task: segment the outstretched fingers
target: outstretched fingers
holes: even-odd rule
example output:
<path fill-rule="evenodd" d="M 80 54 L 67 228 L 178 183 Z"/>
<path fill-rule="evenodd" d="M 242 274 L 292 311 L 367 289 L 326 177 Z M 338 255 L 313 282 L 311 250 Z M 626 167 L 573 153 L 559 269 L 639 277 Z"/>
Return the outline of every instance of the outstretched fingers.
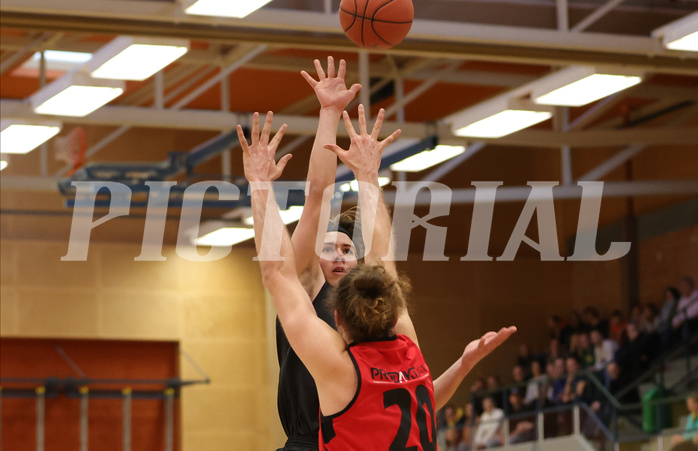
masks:
<path fill-rule="evenodd" d="M 294 155 L 290 154 L 287 154 L 280 159 L 277 164 L 277 173 L 280 175 L 282 173 L 286 166 L 288 162 L 292 157 Z"/>
<path fill-rule="evenodd" d="M 256 147 L 259 142 L 259 114 L 260 113 L 256 112 L 253 115 L 253 124 L 251 134 L 251 146 Z"/>
<path fill-rule="evenodd" d="M 367 132 L 367 125 L 365 113 L 365 108 L 363 104 L 359 104 L 358 109 L 358 111 L 359 133 L 363 135 L 368 133 Z"/>
<path fill-rule="evenodd" d="M 343 118 L 346 130 L 350 138 L 356 137 L 357 135 L 350 118 L 348 112 L 345 110 L 342 115 L 343 115 Z"/>
<path fill-rule="evenodd" d="M 342 148 L 335 144 L 328 144 L 324 145 L 324 148 L 333 152 L 341 159 L 348 151 Z"/>
<path fill-rule="evenodd" d="M 334 78 L 335 76 L 335 67 L 334 60 L 332 56 L 328 56 L 327 63 L 327 77 L 330 78 Z"/>
<path fill-rule="evenodd" d="M 304 70 L 300 72 L 303 77 L 312 88 L 314 89 L 315 87 L 318 83 L 318 81 L 317 81 L 305 71 Z"/>
<path fill-rule="evenodd" d="M 496 334 L 493 331 L 494 336 L 490 337 L 489 342 L 492 346 L 496 348 L 505 341 L 518 330 L 513 326 L 511 327 L 504 327 L 499 330 Z"/>
<path fill-rule="evenodd" d="M 314 63 L 314 65 L 316 69 L 319 81 L 326 79 L 326 76 L 321 64 L 319 60 L 315 58 Z"/>
<path fill-rule="evenodd" d="M 237 133 L 239 142 L 241 147 L 243 151 L 243 153 L 247 153 L 248 151 L 248 147 L 247 138 L 245 137 L 243 129 L 241 125 L 237 125 Z"/>
<path fill-rule="evenodd" d="M 270 137 L 273 118 L 273 114 L 270 110 L 266 116 L 265 123 L 260 137 L 260 141 L 262 145 L 269 145 L 269 137 Z"/>
<path fill-rule="evenodd" d="M 345 78 L 346 74 L 346 63 L 344 59 L 340 59 L 337 77 L 343 80 Z"/>
<path fill-rule="evenodd" d="M 386 111 L 382 108 L 381 107 L 378 114 L 372 130 L 371 135 L 372 139 L 377 141 L 383 123 L 385 112 Z"/>
<path fill-rule="evenodd" d="M 395 131 L 381 142 L 382 148 L 384 148 L 395 141 L 400 135 L 401 133 L 401 129 L 399 129 Z"/>
<path fill-rule="evenodd" d="M 271 141 L 269 145 L 269 148 L 274 151 L 277 149 L 282 139 L 287 128 L 287 124 L 283 124 L 279 129 Z M 290 153 L 289 156 L 290 158 Z"/>

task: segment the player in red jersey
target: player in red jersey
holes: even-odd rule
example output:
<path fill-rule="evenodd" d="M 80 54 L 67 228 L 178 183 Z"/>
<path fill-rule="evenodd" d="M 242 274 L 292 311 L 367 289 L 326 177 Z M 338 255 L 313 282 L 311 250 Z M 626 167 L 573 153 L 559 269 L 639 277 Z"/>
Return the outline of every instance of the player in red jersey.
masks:
<path fill-rule="evenodd" d="M 278 316 L 290 343 L 315 380 L 323 418 L 322 438 L 327 449 L 399 449 L 402 445 L 418 450 L 435 449 L 433 414 L 451 395 L 470 368 L 512 334 L 516 328 L 504 328 L 497 333 L 491 332 L 470 343 L 459 360 L 437 380 L 441 395 L 435 400 L 431 375 L 417 345 L 417 338 L 404 305 L 402 281 L 394 276 L 394 263 L 386 261 L 386 267 L 366 265 L 355 268 L 341 280 L 333 296 L 337 332 L 318 317 L 306 292 L 299 281 L 292 244 L 279 214 L 271 183 L 280 175 L 287 161 L 274 162 L 275 151 L 285 130 L 283 126 L 270 142 L 272 114 L 268 113 L 263 130 L 259 132 L 259 116 L 255 113 L 251 138 L 253 142 L 248 146 L 240 126 L 238 132 L 242 147 L 245 175 L 250 183 L 255 232 L 255 242 L 260 258 L 264 284 L 271 293 Z M 377 170 L 383 148 L 397 137 L 399 130 L 383 141 L 377 139 L 383 116 L 382 110 L 371 134 L 367 134 L 365 117 L 360 107 L 361 134 L 355 134 L 346 112 L 343 119 L 353 142 L 347 152 L 333 145 L 328 146 L 353 170 L 358 181 L 372 185 L 377 189 L 360 189 L 361 206 L 375 206 L 378 211 L 375 220 L 375 235 L 390 228 L 381 227 L 379 221 L 389 221 L 378 187 Z M 392 336 L 395 327 L 408 331 L 407 335 Z M 385 243 L 390 238 L 374 236 L 375 241 Z M 399 327 L 402 322 L 408 322 L 408 327 Z"/>

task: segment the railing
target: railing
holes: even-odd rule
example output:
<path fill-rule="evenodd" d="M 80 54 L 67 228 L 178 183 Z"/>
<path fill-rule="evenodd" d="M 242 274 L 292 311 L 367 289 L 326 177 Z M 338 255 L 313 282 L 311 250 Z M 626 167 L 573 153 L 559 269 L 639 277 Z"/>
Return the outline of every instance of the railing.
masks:
<path fill-rule="evenodd" d="M 510 422 L 523 419 L 530 419 L 534 424 L 532 435 L 522 440 L 516 439 L 515 444 L 539 442 L 549 439 L 571 436 L 584 437 L 587 441 L 598 444 L 594 448 L 610 451 L 611 449 L 618 450 L 621 444 L 643 442 L 657 442 L 657 451 L 663 451 L 665 438 L 675 434 L 683 434 L 688 431 L 684 429 L 651 433 L 642 433 L 620 437 L 612 424 L 606 424 L 598 416 L 586 403 L 573 403 L 510 415 L 498 420 L 482 421 L 478 424 L 495 423 L 501 424 L 502 434 L 503 439 L 499 446 L 513 445 L 511 434 Z M 618 411 L 623 411 L 686 400 L 684 397 L 676 396 L 644 403 L 639 403 L 620 407 Z M 470 449 L 476 449 L 475 442 L 477 425 L 471 421 Z M 560 420 L 563 416 L 569 421 L 568 428 L 560 431 L 558 427 Z M 555 425 L 553 432 L 549 431 L 546 427 L 551 422 Z"/>
<path fill-rule="evenodd" d="M 149 399 L 163 400 L 164 438 L 165 451 L 173 451 L 175 442 L 175 401 L 180 395 L 182 387 L 198 384 L 209 384 L 210 380 L 206 373 L 180 348 L 180 354 L 189 361 L 202 378 L 194 380 L 184 380 L 179 378 L 159 379 L 105 379 L 88 378 L 60 347 L 56 346 L 58 352 L 80 377 L 76 378 L 71 377 L 61 378 L 54 377 L 40 378 L 20 377 L 0 378 L 0 414 L 2 410 L 2 398 L 22 398 L 35 399 L 35 419 L 36 451 L 45 451 L 46 400 L 60 396 L 80 400 L 79 429 L 80 451 L 88 451 L 89 421 L 89 400 L 94 399 L 108 399 L 121 400 L 122 451 L 131 451 L 132 414 L 133 401 Z M 3 436 L 0 422 L 0 438 Z"/>
<path fill-rule="evenodd" d="M 660 381 L 652 381 L 658 386 L 670 390 L 674 387 L 664 387 L 664 383 L 663 374 L 660 370 L 669 362 L 679 357 L 683 354 L 686 364 L 686 375 L 690 376 L 691 372 L 690 351 L 691 347 L 698 343 L 698 333 L 694 333 L 691 337 L 688 333 L 688 325 L 684 321 L 684 332 L 687 333 L 688 339 L 680 343 L 654 359 L 650 367 L 646 370 L 632 382 L 627 386 L 616 394 L 617 398 L 621 398 L 633 389 L 638 387 L 649 380 L 658 375 Z"/>

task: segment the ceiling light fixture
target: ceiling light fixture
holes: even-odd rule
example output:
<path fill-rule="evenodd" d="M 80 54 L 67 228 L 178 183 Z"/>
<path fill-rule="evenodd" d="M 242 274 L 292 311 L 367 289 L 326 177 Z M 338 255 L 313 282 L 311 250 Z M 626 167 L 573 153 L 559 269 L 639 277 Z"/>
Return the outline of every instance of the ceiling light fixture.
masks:
<path fill-rule="evenodd" d="M 357 180 L 353 180 L 343 184 L 338 187 L 341 192 L 350 192 L 348 191 L 359 192 L 359 184 Z M 382 187 L 387 185 L 391 183 L 391 177 L 379 176 L 378 179 L 379 186 Z"/>
<path fill-rule="evenodd" d="M 133 80 L 141 81 L 146 79 L 158 72 L 185 54 L 189 49 L 189 41 L 184 39 L 153 38 L 145 37 L 119 36 L 95 52 L 88 64 L 88 70 L 92 77 L 103 79 Z"/>
<path fill-rule="evenodd" d="M 125 82 L 117 80 L 97 80 L 77 70 L 66 74 L 60 78 L 42 88 L 30 97 L 30 103 L 35 113 L 41 114 L 65 116 L 84 117 L 122 94 L 125 88 Z"/>
<path fill-rule="evenodd" d="M 661 38 L 662 44 L 667 48 L 672 50 L 689 51 L 698 52 L 698 11 L 657 29 L 652 32 L 652 36 L 656 38 Z"/>
<path fill-rule="evenodd" d="M 57 134 L 61 129 L 62 125 L 60 122 L 22 121 L 7 119 L 3 119 L 0 123 L 0 152 L 10 154 L 25 154 L 31 151 L 47 141 Z"/>
<path fill-rule="evenodd" d="M 0 160 L 0 171 L 4 170 L 8 165 L 8 161 L 6 160 Z"/>
<path fill-rule="evenodd" d="M 420 152 L 390 166 L 390 169 L 397 172 L 418 172 L 447 160 L 461 154 L 466 150 L 464 146 L 456 146 L 438 145 L 433 149 Z"/>
<path fill-rule="evenodd" d="M 455 135 L 465 137 L 492 138 L 499 138 L 539 123 L 551 118 L 553 113 L 553 107 L 541 105 L 519 99 L 513 99 L 508 95 L 502 95 L 488 101 L 483 102 L 465 110 L 451 115 L 446 120 L 451 123 Z"/>
<path fill-rule="evenodd" d="M 586 66 L 573 66 L 544 77 L 532 83 L 531 99 L 538 104 L 576 107 L 584 105 L 621 91 L 640 83 L 644 74 L 640 71 L 623 69 Z"/>
<path fill-rule="evenodd" d="M 279 212 L 281 217 L 284 224 L 289 224 L 299 220 L 302 214 L 303 206 L 291 206 L 286 210 L 280 210 Z M 252 226 L 254 223 L 252 216 L 247 216 L 243 221 L 244 224 Z"/>
<path fill-rule="evenodd" d="M 231 246 L 250 239 L 254 237 L 254 228 L 238 227 L 221 227 L 194 240 L 194 245 L 205 246 Z"/>
<path fill-rule="evenodd" d="M 243 18 L 270 2 L 272 0 L 183 0 L 183 6 L 185 13 L 195 15 L 218 16 L 238 18 Z"/>
<path fill-rule="evenodd" d="M 69 71 L 83 65 L 91 59 L 92 53 L 49 50 L 44 50 L 44 56 L 47 70 L 65 71 Z M 20 67 L 26 69 L 40 69 L 41 52 L 37 52 Z"/>

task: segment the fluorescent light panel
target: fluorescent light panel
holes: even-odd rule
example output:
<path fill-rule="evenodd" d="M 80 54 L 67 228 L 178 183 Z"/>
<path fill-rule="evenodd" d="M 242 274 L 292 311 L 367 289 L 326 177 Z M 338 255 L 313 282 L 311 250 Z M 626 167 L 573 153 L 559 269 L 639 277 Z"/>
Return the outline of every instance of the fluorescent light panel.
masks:
<path fill-rule="evenodd" d="M 25 154 L 31 151 L 50 139 L 62 130 L 60 122 L 32 123 L 23 123 L 15 121 L 9 121 L 3 120 L 1 126 L 2 130 L 0 133 L 0 152 L 10 154 Z"/>
<path fill-rule="evenodd" d="M 539 123 L 551 118 L 552 112 L 521 110 L 512 110 L 508 109 L 453 131 L 457 136 L 468 137 L 493 138 L 499 138 Z"/>
<path fill-rule="evenodd" d="M 698 31 L 697 31 L 683 37 L 667 43 L 664 45 L 668 48 L 674 50 L 689 51 L 698 52 Z"/>
<path fill-rule="evenodd" d="M 243 18 L 270 2 L 272 0 L 185 0 L 183 4 L 185 13 L 194 15 L 217 16 L 239 18 Z"/>
<path fill-rule="evenodd" d="M 545 105 L 539 105 L 524 99 L 514 97 L 515 93 L 506 93 L 451 115 L 447 119 L 457 136 L 481 138 L 499 138 L 544 121 L 552 117 L 553 107 Z M 517 92 L 516 95 L 524 95 Z"/>
<path fill-rule="evenodd" d="M 350 191 L 357 192 L 359 191 L 359 184 L 357 180 L 353 180 L 351 181 L 340 185 L 339 190 L 342 192 L 346 192 Z M 381 187 L 388 185 L 391 181 L 391 177 L 382 177 L 378 176 L 378 182 Z"/>
<path fill-rule="evenodd" d="M 223 227 L 193 240 L 195 245 L 206 246 L 228 246 L 237 244 L 250 239 L 254 237 L 254 229 L 250 228 L 234 227 Z"/>
<path fill-rule="evenodd" d="M 531 96 L 534 102 L 538 104 L 576 107 L 582 106 L 638 84 L 642 81 L 642 73 L 638 71 L 631 71 L 609 68 L 596 68 L 589 66 L 573 66 L 550 75 L 534 82 Z"/>
<path fill-rule="evenodd" d="M 76 52 L 49 50 L 45 50 L 44 54 L 47 70 L 68 71 L 72 70 L 79 66 L 83 65 L 92 58 L 92 53 Z M 22 68 L 39 70 L 40 66 L 41 52 L 37 52 L 21 66 Z"/>
<path fill-rule="evenodd" d="M 652 32 L 652 36 L 661 38 L 663 45 L 667 48 L 673 50 L 698 52 L 698 12 L 695 12 L 660 28 Z"/>
<path fill-rule="evenodd" d="M 164 68 L 185 54 L 189 49 L 189 41 L 180 39 L 146 38 L 126 36 L 119 36 L 97 51 L 88 64 L 89 71 L 92 77 L 106 79 L 130 80 L 143 81 Z"/>
<path fill-rule="evenodd" d="M 418 172 L 452 158 L 465 152 L 465 146 L 454 146 L 438 145 L 432 150 L 426 150 L 411 156 L 390 166 L 391 170 L 399 172 Z"/>
<path fill-rule="evenodd" d="M 8 161 L 4 160 L 0 160 L 0 171 L 4 170 L 8 165 Z"/>
<path fill-rule="evenodd" d="M 35 113 L 41 114 L 65 116 L 84 117 L 122 94 L 125 88 L 125 82 L 114 80 L 97 80 L 79 72 L 69 72 L 59 79 L 46 86 L 30 97 L 30 102 Z"/>
<path fill-rule="evenodd" d="M 280 210 L 279 212 L 282 220 L 284 224 L 289 224 L 299 220 L 302 214 L 303 206 L 292 206 L 285 210 Z M 254 223 L 252 216 L 247 216 L 242 222 L 246 224 L 252 226 Z"/>

